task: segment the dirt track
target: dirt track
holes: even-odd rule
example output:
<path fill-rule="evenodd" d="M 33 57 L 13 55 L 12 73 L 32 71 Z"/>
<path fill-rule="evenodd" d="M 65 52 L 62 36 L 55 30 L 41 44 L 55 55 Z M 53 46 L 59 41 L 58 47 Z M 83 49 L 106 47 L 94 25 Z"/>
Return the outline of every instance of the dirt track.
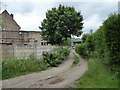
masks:
<path fill-rule="evenodd" d="M 71 86 L 75 81 L 76 80 L 81 77 L 88 68 L 88 63 L 83 59 L 79 56 L 78 55 L 80 62 L 76 67 L 72 68 L 71 66 L 74 59 L 74 54 L 76 54 L 77 55 L 74 50 L 71 50 L 71 52 L 68 58 L 68 60 L 67 60 L 62 64 L 58 66 L 60 67 L 55 67 L 48 70 L 37 73 L 29 74 L 30 75 L 25 75 L 10 79 L 6 80 L 3 80 L 2 83 L 2 88 L 56 88 L 71 87 Z"/>

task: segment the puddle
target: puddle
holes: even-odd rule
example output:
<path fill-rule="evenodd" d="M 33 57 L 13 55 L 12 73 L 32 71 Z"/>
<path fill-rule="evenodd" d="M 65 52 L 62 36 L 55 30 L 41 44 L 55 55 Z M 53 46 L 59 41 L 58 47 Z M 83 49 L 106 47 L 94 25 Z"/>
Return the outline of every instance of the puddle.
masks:
<path fill-rule="evenodd" d="M 63 78 L 58 78 L 53 81 L 48 84 L 52 85 L 50 84 L 56 84 L 61 82 L 65 79 Z"/>

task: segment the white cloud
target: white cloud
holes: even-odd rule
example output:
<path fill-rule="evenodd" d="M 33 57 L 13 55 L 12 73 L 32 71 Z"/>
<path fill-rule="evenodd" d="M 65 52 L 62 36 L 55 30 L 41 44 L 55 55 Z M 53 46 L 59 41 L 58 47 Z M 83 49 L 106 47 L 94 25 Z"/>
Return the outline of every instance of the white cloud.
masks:
<path fill-rule="evenodd" d="M 93 29 L 95 31 L 101 24 L 102 20 L 106 19 L 107 15 L 116 10 L 117 6 L 115 3 L 106 3 L 109 2 L 117 2 L 120 0 L 99 0 L 101 1 L 95 0 L 73 0 L 57 0 L 57 4 L 56 1 L 56 0 L 24 0 L 2 0 L 3 2 L 3 9 L 6 2 L 7 6 L 8 7 L 6 7 L 8 11 L 9 12 L 14 14 L 14 17 L 16 21 L 21 27 L 22 30 L 39 30 L 39 28 L 41 21 L 45 18 L 45 14 L 47 10 L 51 9 L 51 8 L 59 5 L 60 3 L 65 4 L 70 6 L 74 6 L 76 10 L 81 11 L 84 19 L 85 24 L 84 25 L 84 29 L 82 29 L 86 32 L 89 32 L 90 29 Z M 89 3 L 91 2 L 96 2 L 94 3 Z M 31 3 L 28 3 L 29 2 Z M 75 3 L 76 2 L 78 3 Z M 82 2 L 84 3 L 81 3 Z M 101 2 L 103 3 L 100 3 Z"/>
<path fill-rule="evenodd" d="M 20 14 L 16 14 L 14 17 L 14 18 L 21 27 L 21 30 L 25 30 L 34 31 L 39 31 L 40 22 L 45 18 L 43 17 L 41 17 L 37 15 L 33 12 L 32 11 L 33 14 L 26 15 L 24 16 Z"/>
<path fill-rule="evenodd" d="M 102 26 L 102 19 L 101 21 L 99 15 L 95 14 L 94 15 L 90 17 L 85 20 L 84 21 L 84 27 L 83 31 L 88 33 L 91 29 L 94 31 L 98 29 L 101 24 Z"/>

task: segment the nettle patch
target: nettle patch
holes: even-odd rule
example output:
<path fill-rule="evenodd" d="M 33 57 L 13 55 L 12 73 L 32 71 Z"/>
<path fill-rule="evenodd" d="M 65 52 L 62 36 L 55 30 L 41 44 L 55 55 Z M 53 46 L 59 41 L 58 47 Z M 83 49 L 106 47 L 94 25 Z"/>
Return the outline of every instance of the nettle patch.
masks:
<path fill-rule="evenodd" d="M 44 62 L 49 64 L 50 66 L 55 67 L 59 64 L 63 62 L 65 60 L 66 56 L 68 56 L 70 52 L 70 49 L 65 47 L 61 47 L 63 48 L 54 48 L 56 49 L 49 51 L 51 52 L 43 52 L 42 56 L 43 54 L 43 60 Z"/>

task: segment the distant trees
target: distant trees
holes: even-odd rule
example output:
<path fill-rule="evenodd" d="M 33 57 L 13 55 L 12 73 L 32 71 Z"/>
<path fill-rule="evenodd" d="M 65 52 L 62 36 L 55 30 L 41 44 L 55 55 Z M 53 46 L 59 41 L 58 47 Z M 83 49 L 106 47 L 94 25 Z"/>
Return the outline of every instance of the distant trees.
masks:
<path fill-rule="evenodd" d="M 61 45 L 62 43 L 63 42 L 67 40 L 67 38 L 71 38 L 71 35 L 76 35 L 78 36 L 82 34 L 82 31 L 81 31 L 83 27 L 83 18 L 80 12 L 77 12 L 74 7 L 70 7 L 61 5 L 60 4 L 58 8 L 52 8 L 52 10 L 48 10 L 46 13 L 46 18 L 42 21 L 41 26 L 42 27 L 38 27 L 42 30 L 42 35 L 43 39 L 49 41 L 47 42 L 53 45 L 58 44 L 56 45 Z"/>

